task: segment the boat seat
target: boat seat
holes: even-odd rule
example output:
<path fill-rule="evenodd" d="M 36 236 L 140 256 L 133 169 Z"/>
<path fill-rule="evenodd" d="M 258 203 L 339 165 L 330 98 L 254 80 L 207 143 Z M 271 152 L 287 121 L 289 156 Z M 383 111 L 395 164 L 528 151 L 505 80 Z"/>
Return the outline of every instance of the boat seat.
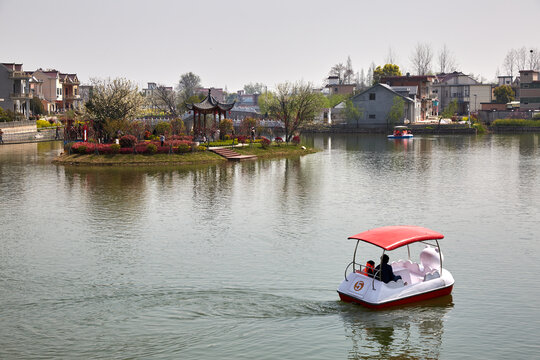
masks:
<path fill-rule="evenodd" d="M 398 281 L 391 281 L 385 284 L 387 287 L 395 289 L 394 288 L 404 287 L 404 281 L 401 279 L 396 280 Z"/>
<path fill-rule="evenodd" d="M 427 281 L 441 277 L 440 276 L 440 274 L 438 270 L 434 270 L 428 273 L 424 276 L 424 281 Z"/>

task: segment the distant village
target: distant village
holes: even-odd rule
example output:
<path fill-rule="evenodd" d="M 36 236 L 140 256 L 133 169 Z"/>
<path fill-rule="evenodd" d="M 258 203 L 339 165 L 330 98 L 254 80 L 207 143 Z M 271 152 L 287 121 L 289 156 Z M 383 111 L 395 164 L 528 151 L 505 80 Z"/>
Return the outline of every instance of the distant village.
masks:
<path fill-rule="evenodd" d="M 365 79 L 347 77 L 340 71 L 331 71 L 322 87 L 312 90 L 338 100 L 323 109 L 313 122 L 327 125 L 367 127 L 387 124 L 389 113 L 396 98 L 400 98 L 404 108 L 398 123 L 427 123 L 440 120 L 442 111 L 453 104 L 452 116 L 448 121 L 455 121 L 457 117 L 474 115 L 479 120 L 488 124 L 497 119 L 506 118 L 531 119 L 540 109 L 540 82 L 538 69 L 520 70 L 519 76 L 505 75 L 497 76 L 497 83 L 484 83 L 472 76 L 459 71 L 435 74 L 417 75 L 386 70 L 397 66 L 389 64 L 372 70 L 367 86 Z M 52 115 L 82 109 L 92 94 L 92 85 L 81 84 L 76 73 L 66 73 L 53 69 L 39 69 L 27 72 L 20 63 L 2 63 L 0 67 L 0 107 L 20 119 L 34 119 L 41 115 Z M 212 97 L 221 102 L 235 102 L 227 117 L 237 121 L 248 117 L 264 120 L 272 120 L 260 109 L 259 98 L 269 89 L 261 84 L 257 84 L 250 91 L 242 90 L 230 93 L 222 88 L 197 88 L 196 93 L 207 94 L 210 90 Z M 144 108 L 148 117 L 154 114 L 169 115 L 168 107 L 156 100 L 157 91 L 175 93 L 175 88 L 148 82 L 147 87 L 140 91 L 145 100 Z M 347 102 L 359 110 L 352 116 L 346 112 Z M 187 122 L 192 114 L 187 111 L 179 115 Z"/>

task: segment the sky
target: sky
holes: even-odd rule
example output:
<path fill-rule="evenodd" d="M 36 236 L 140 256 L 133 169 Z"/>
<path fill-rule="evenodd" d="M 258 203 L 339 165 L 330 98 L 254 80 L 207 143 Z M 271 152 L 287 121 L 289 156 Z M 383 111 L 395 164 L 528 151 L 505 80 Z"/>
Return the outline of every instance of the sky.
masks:
<path fill-rule="evenodd" d="M 417 44 L 428 44 L 434 51 L 433 67 L 436 68 L 436 55 L 445 44 L 457 62 L 460 71 L 490 80 L 496 79 L 497 69 L 502 76 L 504 58 L 511 48 L 540 48 L 540 0 L 521 0 L 513 2 L 498 0 L 409 1 L 317 0 L 220 0 L 189 1 L 143 0 L 35 0 L 0 0 L 0 62 L 23 63 L 24 70 L 53 68 L 65 73 L 77 73 L 81 83 L 89 83 L 91 78 L 123 77 L 133 81 L 143 88 L 149 81 L 175 87 L 182 73 L 192 72 L 200 76 L 204 87 L 226 88 L 230 92 L 242 89 L 245 84 L 256 81 L 265 84 L 271 89 L 281 82 L 307 81 L 321 87 L 331 67 L 350 58 L 355 71 L 367 71 L 371 63 L 383 66 L 391 50 L 403 72 L 414 72 L 410 60 Z"/>

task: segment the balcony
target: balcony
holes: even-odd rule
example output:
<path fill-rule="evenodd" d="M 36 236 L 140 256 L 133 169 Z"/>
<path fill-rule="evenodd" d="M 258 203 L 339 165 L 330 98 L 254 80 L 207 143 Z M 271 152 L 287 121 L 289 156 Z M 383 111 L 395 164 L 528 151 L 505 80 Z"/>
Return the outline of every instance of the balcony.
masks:
<path fill-rule="evenodd" d="M 64 99 L 67 101 L 79 100 L 80 99 L 80 95 L 68 94 L 69 95 L 64 95 Z"/>
<path fill-rule="evenodd" d="M 12 79 L 28 79 L 32 78 L 32 74 L 26 73 L 23 71 L 14 71 L 9 73 L 9 78 Z"/>
<path fill-rule="evenodd" d="M 33 98 L 33 94 L 31 93 L 12 93 L 11 92 L 10 97 L 12 100 L 29 100 Z"/>

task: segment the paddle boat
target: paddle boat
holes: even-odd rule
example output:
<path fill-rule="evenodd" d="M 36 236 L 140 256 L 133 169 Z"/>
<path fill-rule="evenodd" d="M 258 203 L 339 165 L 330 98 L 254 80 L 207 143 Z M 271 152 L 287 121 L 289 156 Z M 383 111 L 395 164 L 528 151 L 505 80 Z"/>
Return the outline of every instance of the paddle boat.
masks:
<path fill-rule="evenodd" d="M 392 134 L 387 136 L 387 138 L 392 139 L 404 139 L 410 138 L 414 137 L 410 129 L 406 126 L 395 126 Z"/>
<path fill-rule="evenodd" d="M 375 309 L 421 301 L 450 294 L 454 284 L 454 280 L 450 272 L 443 268 L 443 259 L 438 240 L 443 239 L 444 235 L 432 230 L 417 226 L 387 226 L 369 230 L 352 236 L 347 239 L 357 240 L 352 262 L 348 264 L 345 270 L 345 278 L 337 290 L 342 301 L 356 303 Z M 358 247 L 361 242 L 377 246 L 383 249 L 381 260 L 385 257 L 385 252 L 395 250 L 406 246 L 408 259 L 390 262 L 395 278 L 402 277 L 394 281 L 383 282 L 381 270 L 371 264 L 363 265 L 357 262 L 357 253 Z M 419 262 L 413 262 L 410 258 L 410 245 L 414 243 L 420 243 L 426 246 L 419 253 Z"/>

